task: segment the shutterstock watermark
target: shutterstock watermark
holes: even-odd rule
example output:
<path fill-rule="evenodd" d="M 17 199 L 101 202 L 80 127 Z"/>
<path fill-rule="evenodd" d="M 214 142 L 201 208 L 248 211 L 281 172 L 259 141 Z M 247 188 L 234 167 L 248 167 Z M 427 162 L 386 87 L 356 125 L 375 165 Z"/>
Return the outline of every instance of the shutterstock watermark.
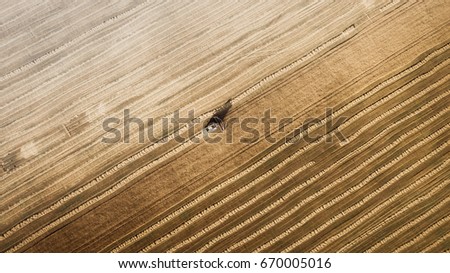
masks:
<path fill-rule="evenodd" d="M 169 134 L 173 134 L 173 140 L 180 143 L 188 141 L 195 143 L 200 143 L 202 139 L 208 143 L 218 143 L 223 141 L 228 144 L 237 142 L 242 143 L 254 143 L 262 138 L 270 143 L 274 143 L 280 140 L 273 136 L 275 132 L 284 132 L 286 126 L 293 122 L 295 118 L 289 117 L 277 118 L 273 116 L 270 109 L 264 111 L 262 118 L 250 117 L 232 117 L 222 120 L 218 117 L 212 117 L 209 123 L 203 124 L 203 131 L 199 134 L 195 132 L 195 127 L 200 124 L 200 120 L 196 118 L 194 110 L 189 111 L 187 117 L 181 117 L 179 111 L 174 112 L 173 117 L 162 117 L 156 126 L 156 119 L 150 118 L 144 119 L 132 116 L 130 109 L 124 109 L 122 118 L 112 117 L 104 119 L 102 126 L 104 130 L 107 134 L 101 140 L 102 143 L 127 143 L 136 142 L 141 144 L 158 141 L 163 143 L 168 141 L 167 137 L 161 137 Z M 339 142 L 347 142 L 346 137 L 339 131 L 339 127 L 349 118 L 341 116 L 334 119 L 332 108 L 325 108 L 325 119 L 312 117 L 307 119 L 295 130 L 283 136 L 283 141 L 293 143 L 302 140 L 310 143 L 316 141 L 324 136 L 325 142 L 330 143 L 334 141 L 333 134 Z M 243 132 L 239 137 L 233 134 L 233 128 L 237 128 Z M 217 126 L 218 130 L 213 132 L 209 129 L 217 127 L 215 126 L 211 127 L 211 121 L 217 122 Z M 314 127 L 321 128 L 320 132 L 312 130 Z M 137 129 L 133 135 L 132 130 L 133 126 Z M 186 127 L 187 129 L 179 130 Z"/>

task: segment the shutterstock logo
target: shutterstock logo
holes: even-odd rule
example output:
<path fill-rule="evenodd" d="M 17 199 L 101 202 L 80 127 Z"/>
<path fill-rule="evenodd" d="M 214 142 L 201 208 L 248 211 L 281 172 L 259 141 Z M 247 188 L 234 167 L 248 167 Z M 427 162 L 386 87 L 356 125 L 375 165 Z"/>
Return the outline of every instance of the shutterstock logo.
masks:
<path fill-rule="evenodd" d="M 199 144 L 202 140 L 208 143 L 218 143 L 223 141 L 228 144 L 237 142 L 242 143 L 252 143 L 264 138 L 264 140 L 270 143 L 274 143 L 280 140 L 274 137 L 274 132 L 284 132 L 286 126 L 290 124 L 295 120 L 291 117 L 278 118 L 273 117 L 270 109 L 264 110 L 262 118 L 250 117 L 234 117 L 226 118 L 225 115 L 214 115 L 207 123 L 203 124 L 203 129 L 201 133 L 195 133 L 195 127 L 200 124 L 200 120 L 195 117 L 195 110 L 188 111 L 187 117 L 181 117 L 179 111 L 175 111 L 171 118 L 164 117 L 160 119 L 157 126 L 155 119 L 151 118 L 142 119 L 138 117 L 132 116 L 130 109 L 124 109 L 122 118 L 114 117 L 105 118 L 102 124 L 103 130 L 107 133 L 101 140 L 102 143 L 131 143 L 131 141 L 144 144 L 158 141 L 161 142 L 168 142 L 167 138 L 161 138 L 155 134 L 162 135 L 173 134 L 173 140 L 180 143 L 188 141 Z M 286 132 L 283 136 L 284 141 L 292 143 L 302 140 L 310 143 L 318 140 L 319 138 L 324 137 L 326 143 L 330 143 L 334 141 L 345 142 L 347 141 L 346 137 L 339 131 L 339 127 L 349 118 L 341 116 L 334 119 L 332 108 L 325 108 L 325 118 L 322 119 L 313 117 L 305 119 L 299 127 L 291 132 Z M 236 129 L 241 130 L 239 137 L 233 135 Z M 133 125 L 137 128 L 135 135 L 131 135 Z M 179 128 L 188 128 L 181 133 Z"/>

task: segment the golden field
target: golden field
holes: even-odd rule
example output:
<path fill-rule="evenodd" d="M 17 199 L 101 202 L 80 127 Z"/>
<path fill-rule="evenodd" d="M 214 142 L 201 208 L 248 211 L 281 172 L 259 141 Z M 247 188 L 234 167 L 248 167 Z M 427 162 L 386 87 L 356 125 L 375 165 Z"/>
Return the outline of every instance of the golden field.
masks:
<path fill-rule="evenodd" d="M 0 252 L 450 252 L 450 170 L 449 166 L 450 116 L 450 1 L 444 1 L 199 1 L 94 1 L 1 1 L 0 20 L 0 148 Z M 232 106 L 224 121 L 249 117 L 261 120 L 268 108 L 276 119 L 289 118 L 288 122 L 265 130 L 261 122 L 252 125 L 259 133 L 254 141 L 240 142 L 249 133 L 238 125 L 229 125 L 218 136 L 231 135 L 234 141 L 210 144 L 205 138 L 202 125 L 230 98 Z M 156 140 L 137 141 L 144 130 L 135 124 L 130 127 L 129 142 L 103 143 L 102 138 L 112 135 L 101 126 L 108 117 L 122 119 L 115 127 L 122 128 L 124 109 L 142 120 L 154 119 Z M 189 135 L 189 126 L 161 128 L 164 118 L 186 117 L 191 110 L 195 110 L 193 135 Z M 303 132 L 297 130 L 311 116 L 317 120 Z M 328 130 L 330 122 L 340 118 L 345 121 Z M 346 142 L 337 138 L 337 131 L 346 136 Z M 305 135 L 315 136 L 314 141 L 305 141 Z M 296 142 L 285 141 L 295 135 Z M 177 134 L 188 137 L 180 141 Z"/>

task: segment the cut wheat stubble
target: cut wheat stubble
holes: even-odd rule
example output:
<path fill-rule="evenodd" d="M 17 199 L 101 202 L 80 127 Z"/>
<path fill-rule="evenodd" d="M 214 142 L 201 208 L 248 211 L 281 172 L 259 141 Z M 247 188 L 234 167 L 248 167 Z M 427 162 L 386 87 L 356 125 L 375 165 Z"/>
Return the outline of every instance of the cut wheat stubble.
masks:
<path fill-rule="evenodd" d="M 260 228 L 251 235 L 227 248 L 225 252 L 230 252 L 239 247 L 252 240 L 274 225 L 278 222 L 292 215 L 307 203 L 321 195 L 330 189 L 368 165 L 373 161 L 389 151 L 393 147 L 394 147 L 406 138 L 416 132 L 430 123 L 430 119 L 419 126 L 403 134 L 398 138 L 383 149 L 380 150 L 367 160 L 363 162 L 350 172 L 346 174 L 308 198 L 304 199 L 298 204 L 267 225 Z M 414 150 L 423 145 L 428 141 L 435 138 L 440 135 L 448 129 L 450 125 L 447 125 L 422 140 L 404 152 L 399 156 L 390 162 L 371 174 L 364 180 L 357 185 L 352 187 L 343 194 L 326 203 L 303 219 L 300 223 L 298 223 L 271 240 L 267 243 L 257 248 L 256 251 L 262 251 L 269 246 L 285 237 L 293 231 L 301 226 L 314 216 L 328 207 L 332 206 L 338 201 L 361 188 L 368 183 L 381 172 L 396 163 L 409 154 Z M 282 202 L 290 196 L 287 196 L 279 199 L 279 202 Z M 295 189 L 289 193 L 292 195 L 299 190 Z M 448 112 L 446 108 L 445 113 Z"/>
<path fill-rule="evenodd" d="M 398 110 L 408 104 L 409 104 L 419 97 L 424 95 L 437 86 L 441 84 L 445 81 L 447 77 L 441 79 L 432 85 L 423 90 L 412 97 L 395 106 L 395 107 L 386 112 L 382 115 L 383 117 L 393 112 Z M 199 234 L 194 234 L 191 238 L 178 245 L 174 247 L 169 250 L 171 252 L 186 244 L 194 239 L 199 237 Z M 437 101 L 441 99 L 449 93 L 447 92 L 435 98 L 425 106 L 429 106 Z M 392 94 L 398 95 L 398 91 L 404 91 L 406 88 L 411 86 L 411 82 L 406 85 L 406 86 L 401 88 L 395 92 L 391 93 L 388 97 L 392 97 Z M 432 70 L 433 72 L 435 71 L 444 65 L 442 63 Z M 153 244 L 151 245 L 142 251 L 147 251 L 155 245 Z M 218 222 L 216 222 L 210 226 L 206 229 L 211 229 L 211 226 L 217 226 Z M 356 134 L 349 137 L 353 140 Z M 358 129 L 358 135 L 362 133 L 362 131 Z M 206 248 L 202 248 L 198 251 L 204 251 Z M 300 150 L 295 154 L 299 154 L 303 150 Z M 421 110 L 427 109 L 427 107 L 422 107 Z M 383 102 L 387 100 L 379 100 Z M 409 119 L 412 115 L 408 115 Z M 241 211 L 240 207 L 237 211 Z M 413 84 L 417 81 L 412 81 Z M 217 236 L 215 240 L 217 243 Z M 427 72 L 426 75 L 430 75 Z M 360 117 L 357 114 L 356 117 Z M 379 118 L 375 119 L 379 121 Z M 221 219 L 220 222 L 224 222 Z M 423 78 L 422 76 L 418 79 Z M 228 216 L 230 213 L 225 215 Z M 364 128 L 367 129 L 367 126 Z M 394 127 L 393 125 L 390 127 Z M 204 233 L 203 231 L 200 233 Z M 416 113 L 412 114 L 415 115 Z M 373 122 L 370 123 L 373 124 Z"/>
<path fill-rule="evenodd" d="M 428 72 L 418 77 L 408 84 L 410 85 L 406 86 L 409 87 L 419 81 L 422 80 L 431 74 L 432 73 Z M 375 94 L 374 90 L 375 91 L 379 91 L 382 87 L 388 85 L 385 83 L 390 81 L 391 80 L 387 80 L 370 91 Z M 431 56 L 435 56 L 433 53 L 438 52 L 440 53 L 445 52 L 446 47 L 448 47 L 448 43 L 446 46 L 437 50 L 426 57 L 425 60 L 426 60 Z M 404 71 L 412 71 L 417 68 L 421 66 L 420 65 L 424 63 L 424 61 L 422 61 L 417 64 L 416 65 L 411 67 Z M 444 62 L 438 65 L 432 69 L 433 72 L 438 70 L 445 65 L 447 61 L 444 61 Z M 284 147 L 282 146 L 277 149 L 278 150 L 273 151 L 270 155 L 266 156 L 269 158 L 275 154 L 276 154 L 281 151 Z M 151 230 L 148 230 L 144 232 L 146 233 L 142 233 L 138 236 L 141 237 L 145 235 L 143 234 L 148 234 Z M 396 94 L 400 92 L 405 90 L 407 88 L 404 88 L 399 91 L 398 89 Z M 402 72 L 397 75 L 399 75 L 403 76 L 406 75 Z M 119 250 L 122 246 L 123 247 L 128 244 L 126 243 L 119 247 Z M 315 127 L 313 126 L 309 128 L 307 129 L 312 129 Z M 359 102 L 358 99 L 353 102 Z M 137 241 L 137 238 L 133 240 L 133 241 Z M 397 76 L 396 79 L 401 78 Z M 423 92 L 420 94 L 424 94 Z M 366 95 L 365 93 L 363 96 Z"/>

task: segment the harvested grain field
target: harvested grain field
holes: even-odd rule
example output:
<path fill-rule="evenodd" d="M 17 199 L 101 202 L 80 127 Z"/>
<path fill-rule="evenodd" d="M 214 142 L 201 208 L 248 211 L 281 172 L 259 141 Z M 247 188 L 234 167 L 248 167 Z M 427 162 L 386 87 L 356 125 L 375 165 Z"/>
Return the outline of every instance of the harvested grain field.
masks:
<path fill-rule="evenodd" d="M 449 166 L 450 116 L 450 1 L 282 1 L 197 1 L 121 1 L 116 2 L 94 1 L 2 1 L 0 12 L 0 108 L 1 113 L 0 252 L 450 252 L 450 170 Z M 232 105 L 225 117 L 223 131 L 206 134 L 202 127 L 229 99 Z M 264 122 L 268 109 L 275 123 Z"/>

